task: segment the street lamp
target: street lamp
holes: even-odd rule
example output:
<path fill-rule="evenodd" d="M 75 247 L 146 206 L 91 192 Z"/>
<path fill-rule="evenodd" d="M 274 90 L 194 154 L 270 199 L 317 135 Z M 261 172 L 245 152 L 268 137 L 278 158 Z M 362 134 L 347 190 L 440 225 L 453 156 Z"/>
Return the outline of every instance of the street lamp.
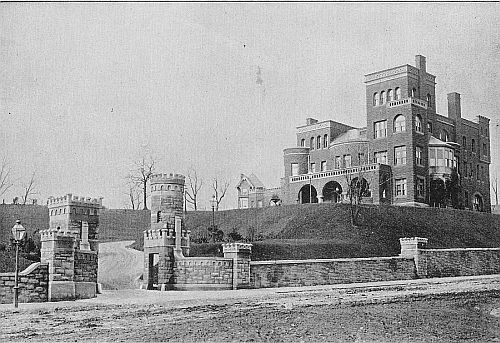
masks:
<path fill-rule="evenodd" d="M 19 288 L 18 283 L 18 275 L 19 253 L 19 244 L 22 239 L 23 239 L 26 232 L 25 228 L 21 225 L 21 221 L 17 220 L 15 225 L 12 228 L 12 234 L 14 238 L 14 244 L 16 245 L 15 266 L 15 274 L 14 297 L 14 305 L 16 309 L 18 306 L 18 292 Z"/>
<path fill-rule="evenodd" d="M 215 195 L 213 195 L 210 201 L 212 209 L 212 228 L 215 229 L 215 209 L 217 202 Z"/>

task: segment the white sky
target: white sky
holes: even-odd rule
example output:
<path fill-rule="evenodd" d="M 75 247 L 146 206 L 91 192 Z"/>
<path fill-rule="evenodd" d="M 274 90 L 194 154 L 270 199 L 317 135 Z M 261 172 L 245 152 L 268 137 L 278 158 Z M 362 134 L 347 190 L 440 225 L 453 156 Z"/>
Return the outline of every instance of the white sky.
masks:
<path fill-rule="evenodd" d="M 119 208 L 126 204 L 124 180 L 133 161 L 146 151 L 160 159 L 159 171 L 185 173 L 192 165 L 206 181 L 200 207 L 209 207 L 209 180 L 217 175 L 230 181 L 230 188 L 222 208 L 236 208 L 236 186 L 240 173 L 254 173 L 269 187 L 278 186 L 283 173 L 282 149 L 295 145 L 295 126 L 303 125 L 309 116 L 322 120 L 331 119 L 355 126 L 365 126 L 365 97 L 364 74 L 408 63 L 414 65 L 415 54 L 427 56 L 427 71 L 437 76 L 437 112 L 446 115 L 446 93 L 456 91 L 462 94 L 462 117 L 474 120 L 477 114 L 491 118 L 493 161 L 490 174 L 499 174 L 500 96 L 500 3 L 390 3 L 325 3 L 226 3 L 0 3 L 0 155 L 6 155 L 17 177 L 25 180 L 35 169 L 39 179 L 39 201 L 43 204 L 49 195 L 59 196 L 68 193 L 86 196 L 103 196 L 105 206 Z M 7 202 L 21 193 L 19 186 L 3 196 Z M 261 70 L 262 85 L 256 83 L 258 66 Z"/>

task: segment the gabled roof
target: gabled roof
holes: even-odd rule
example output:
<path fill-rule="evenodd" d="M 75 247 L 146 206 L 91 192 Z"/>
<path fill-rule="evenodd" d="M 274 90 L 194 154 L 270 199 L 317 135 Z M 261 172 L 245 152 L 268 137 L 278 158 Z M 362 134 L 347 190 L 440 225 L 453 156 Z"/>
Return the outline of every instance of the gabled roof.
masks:
<path fill-rule="evenodd" d="M 236 188 L 239 188 L 240 187 L 242 182 L 245 181 L 246 181 L 254 188 L 265 188 L 265 186 L 264 185 L 256 175 L 252 173 L 250 176 L 246 176 L 245 174 L 241 174 L 241 176 L 240 180 L 236 186 Z"/>

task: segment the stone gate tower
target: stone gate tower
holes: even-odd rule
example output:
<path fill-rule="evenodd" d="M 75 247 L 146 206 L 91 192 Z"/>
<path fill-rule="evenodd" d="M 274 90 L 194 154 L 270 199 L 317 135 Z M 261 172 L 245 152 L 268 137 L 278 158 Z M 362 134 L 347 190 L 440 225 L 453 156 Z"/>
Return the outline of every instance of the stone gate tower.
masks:
<path fill-rule="evenodd" d="M 180 174 L 171 174 L 156 174 L 152 176 L 150 181 L 151 187 L 151 229 L 160 229 L 166 226 L 173 228 L 175 221 L 174 217 L 183 217 L 183 208 L 184 192 L 185 176 Z"/>

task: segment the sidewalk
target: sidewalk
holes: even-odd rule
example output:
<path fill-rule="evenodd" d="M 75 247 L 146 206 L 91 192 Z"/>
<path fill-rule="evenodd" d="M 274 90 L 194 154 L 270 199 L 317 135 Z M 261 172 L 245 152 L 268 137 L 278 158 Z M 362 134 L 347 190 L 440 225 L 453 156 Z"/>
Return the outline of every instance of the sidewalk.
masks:
<path fill-rule="evenodd" d="M 112 306 L 155 305 L 171 308 L 187 307 L 217 303 L 251 302 L 255 304 L 281 304 L 285 306 L 298 306 L 320 304 L 324 303 L 327 297 L 329 303 L 335 304 L 356 303 L 377 303 L 402 301 L 435 295 L 487 291 L 500 291 L 500 274 L 493 275 L 409 280 L 329 285 L 302 287 L 268 288 L 254 289 L 214 291 L 163 291 L 129 290 L 105 291 L 96 298 L 73 301 L 37 303 L 19 303 L 19 311 L 30 311 L 43 309 Z M 0 311 L 13 311 L 13 304 L 0 304 Z"/>

